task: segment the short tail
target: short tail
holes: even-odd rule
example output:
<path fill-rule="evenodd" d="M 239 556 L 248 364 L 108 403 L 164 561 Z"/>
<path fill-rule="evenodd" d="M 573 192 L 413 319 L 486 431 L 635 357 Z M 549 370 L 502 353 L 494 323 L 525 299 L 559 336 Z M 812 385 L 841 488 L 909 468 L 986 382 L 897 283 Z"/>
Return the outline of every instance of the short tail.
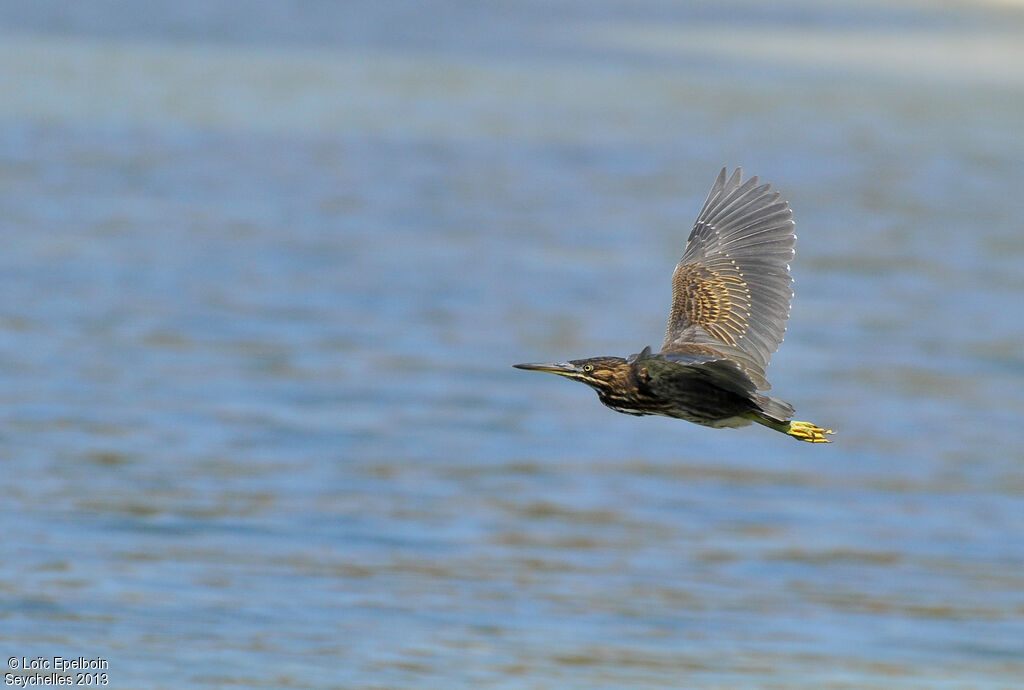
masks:
<path fill-rule="evenodd" d="M 754 399 L 760 410 L 748 413 L 747 417 L 753 421 L 802 441 L 813 443 L 827 443 L 831 441 L 824 436 L 835 433 L 830 429 L 824 429 L 809 422 L 794 420 L 790 420 L 794 412 L 793 407 L 784 401 L 758 393 Z"/>

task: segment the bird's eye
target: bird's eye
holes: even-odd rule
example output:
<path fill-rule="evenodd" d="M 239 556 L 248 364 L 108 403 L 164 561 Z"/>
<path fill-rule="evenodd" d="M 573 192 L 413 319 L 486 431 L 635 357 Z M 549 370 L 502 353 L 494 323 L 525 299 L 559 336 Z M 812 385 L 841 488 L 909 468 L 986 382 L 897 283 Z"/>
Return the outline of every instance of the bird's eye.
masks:
<path fill-rule="evenodd" d="M 593 367 L 594 368 L 592 364 L 586 364 L 582 366 L 582 371 L 586 373 L 593 371 Z"/>

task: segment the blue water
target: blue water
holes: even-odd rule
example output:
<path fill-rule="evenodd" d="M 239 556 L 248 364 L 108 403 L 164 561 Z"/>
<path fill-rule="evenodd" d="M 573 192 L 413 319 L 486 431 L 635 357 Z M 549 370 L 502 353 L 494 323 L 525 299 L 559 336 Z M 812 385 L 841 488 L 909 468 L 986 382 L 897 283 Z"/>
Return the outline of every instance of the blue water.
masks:
<path fill-rule="evenodd" d="M 246 4 L 223 1 L 168 4 L 21 2 L 0 4 L 0 490 L 4 508 L 0 570 L 0 654 L 105 658 L 111 687 L 520 687 L 1013 688 L 1024 674 L 1024 195 L 1022 12 L 1006 6 L 917 7 L 846 4 L 511 3 Z M 838 430 L 831 447 L 797 443 L 763 428 L 711 430 L 668 419 L 616 416 L 581 385 L 511 369 L 511 363 L 633 352 L 660 343 L 670 296 L 669 279 L 695 214 L 720 166 L 737 164 L 775 184 L 792 203 L 797 223 L 796 295 L 786 340 L 768 371 L 775 393 L 805 418 Z"/>

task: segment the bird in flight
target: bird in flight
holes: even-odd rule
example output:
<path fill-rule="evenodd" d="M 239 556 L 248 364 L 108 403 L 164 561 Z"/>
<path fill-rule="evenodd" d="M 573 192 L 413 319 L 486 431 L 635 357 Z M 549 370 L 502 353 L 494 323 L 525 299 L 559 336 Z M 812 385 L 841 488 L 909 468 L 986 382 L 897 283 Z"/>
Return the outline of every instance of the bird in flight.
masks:
<path fill-rule="evenodd" d="M 771 387 L 765 376 L 766 365 L 782 341 L 793 295 L 789 264 L 795 254 L 796 238 L 790 205 L 768 184 L 759 184 L 757 176 L 743 182 L 741 167 L 728 176 L 723 167 L 701 210 L 673 275 L 673 300 L 661 352 L 654 354 L 649 346 L 627 358 L 606 356 L 546 364 L 515 364 L 516 368 L 548 372 L 579 381 L 595 389 L 601 402 L 615 411 L 633 415 L 662 415 L 716 428 L 746 426 L 753 421 L 799 440 L 814 443 L 829 443 L 825 435 L 834 433 L 809 422 L 792 420 L 794 409 L 788 402 L 763 394 Z"/>

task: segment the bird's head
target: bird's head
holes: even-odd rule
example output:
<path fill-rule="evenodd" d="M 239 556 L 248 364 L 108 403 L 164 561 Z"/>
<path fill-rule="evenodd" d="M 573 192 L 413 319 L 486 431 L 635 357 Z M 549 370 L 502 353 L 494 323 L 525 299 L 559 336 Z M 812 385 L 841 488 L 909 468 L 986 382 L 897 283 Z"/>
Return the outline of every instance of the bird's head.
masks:
<path fill-rule="evenodd" d="M 515 368 L 547 372 L 585 383 L 596 390 L 601 394 L 606 394 L 624 385 L 631 371 L 631 363 L 624 358 L 606 356 L 575 360 L 561 363 L 537 364 L 532 363 L 518 364 L 513 365 Z"/>

